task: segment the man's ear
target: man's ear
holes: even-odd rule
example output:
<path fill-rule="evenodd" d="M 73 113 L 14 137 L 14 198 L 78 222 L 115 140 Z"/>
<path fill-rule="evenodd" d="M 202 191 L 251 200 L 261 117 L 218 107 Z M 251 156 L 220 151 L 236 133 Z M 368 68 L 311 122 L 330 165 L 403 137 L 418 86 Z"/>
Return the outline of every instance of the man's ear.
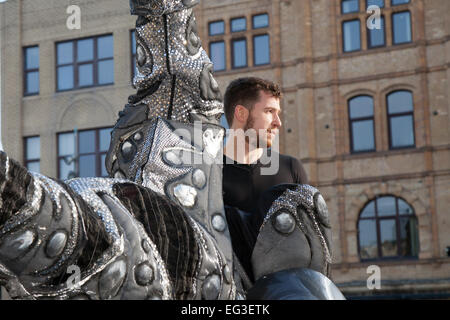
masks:
<path fill-rule="evenodd" d="M 234 115 L 235 119 L 242 123 L 246 123 L 249 115 L 249 110 L 245 107 L 241 105 L 237 105 L 235 109 Z"/>

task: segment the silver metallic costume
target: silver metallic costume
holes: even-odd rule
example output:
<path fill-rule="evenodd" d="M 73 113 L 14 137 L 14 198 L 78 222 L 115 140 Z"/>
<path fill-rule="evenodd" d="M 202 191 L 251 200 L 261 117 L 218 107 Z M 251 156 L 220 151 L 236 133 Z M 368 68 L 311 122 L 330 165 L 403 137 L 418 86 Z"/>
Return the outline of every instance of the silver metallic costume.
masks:
<path fill-rule="evenodd" d="M 252 258 L 256 283 L 251 283 L 233 253 L 222 198 L 222 146 L 224 129 L 217 123 L 223 111 L 219 87 L 212 74 L 212 64 L 202 47 L 192 9 L 199 0 L 130 0 L 131 12 L 136 14 L 137 74 L 133 81 L 138 93 L 130 97 L 114 128 L 106 163 L 111 178 L 79 178 L 61 182 L 28 171 L 4 153 L 0 153 L 0 284 L 4 285 L 13 299 L 240 299 L 248 296 L 254 299 L 339 299 L 344 297 L 328 278 L 331 263 L 330 228 L 327 207 L 318 190 L 306 185 L 285 185 L 271 191 L 272 201 L 259 234 Z M 75 281 L 70 270 L 79 271 Z"/>

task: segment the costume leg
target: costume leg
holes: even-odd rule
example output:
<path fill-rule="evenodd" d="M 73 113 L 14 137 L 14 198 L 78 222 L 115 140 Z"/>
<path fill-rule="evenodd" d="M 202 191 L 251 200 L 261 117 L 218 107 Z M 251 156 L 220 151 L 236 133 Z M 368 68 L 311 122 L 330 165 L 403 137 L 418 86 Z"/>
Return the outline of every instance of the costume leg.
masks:
<path fill-rule="evenodd" d="M 32 173 L 15 161 L 7 157 L 6 153 L 0 152 L 0 282 L 14 299 L 128 299 L 172 298 L 172 287 L 163 261 L 159 255 L 157 248 L 130 212 L 125 209 L 115 194 L 113 187 L 121 181 L 109 179 L 74 179 L 65 183 Z"/>
<path fill-rule="evenodd" d="M 252 254 L 252 264 L 256 282 L 254 286 L 248 293 L 249 298 L 258 299 L 343 299 L 342 295 L 335 285 L 326 277 L 330 275 L 331 253 L 331 229 L 328 211 L 325 201 L 318 190 L 308 185 L 285 184 L 273 187 L 261 196 L 260 210 L 267 213 L 262 221 L 257 241 Z"/>

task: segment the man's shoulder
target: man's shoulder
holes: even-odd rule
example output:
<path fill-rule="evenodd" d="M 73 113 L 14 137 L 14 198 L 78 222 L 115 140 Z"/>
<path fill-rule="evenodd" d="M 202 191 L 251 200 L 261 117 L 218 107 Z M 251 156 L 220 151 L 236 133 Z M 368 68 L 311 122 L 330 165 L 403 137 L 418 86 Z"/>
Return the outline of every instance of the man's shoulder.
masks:
<path fill-rule="evenodd" d="M 300 160 L 297 158 L 293 156 L 285 154 L 277 153 L 279 152 L 272 151 L 269 157 L 271 159 L 270 162 L 272 164 L 275 158 L 281 168 L 285 168 L 291 171 L 294 171 L 303 170 L 303 166 Z"/>
<path fill-rule="evenodd" d="M 289 155 L 273 152 L 273 156 L 278 156 L 280 160 L 281 161 L 292 164 L 293 165 L 301 165 L 301 161 L 297 158 Z"/>
<path fill-rule="evenodd" d="M 282 158 L 290 160 L 295 160 L 293 159 L 297 160 L 298 159 L 294 157 L 289 155 L 279 153 L 280 158 Z"/>
<path fill-rule="evenodd" d="M 290 172 L 295 183 L 306 184 L 308 183 L 308 180 L 306 172 L 300 159 L 297 158 L 293 156 L 278 153 L 280 168 L 285 168 L 290 171 Z M 273 155 L 277 156 L 276 153 Z"/>

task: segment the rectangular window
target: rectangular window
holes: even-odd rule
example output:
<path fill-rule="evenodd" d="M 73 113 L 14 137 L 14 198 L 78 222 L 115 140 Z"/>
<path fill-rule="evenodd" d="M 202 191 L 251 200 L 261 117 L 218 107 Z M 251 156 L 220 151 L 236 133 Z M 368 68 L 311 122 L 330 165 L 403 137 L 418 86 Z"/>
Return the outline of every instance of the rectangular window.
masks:
<path fill-rule="evenodd" d="M 233 40 L 232 43 L 232 62 L 233 68 L 240 68 L 247 67 L 247 44 L 246 39 L 239 39 L 237 40 Z"/>
<path fill-rule="evenodd" d="M 391 4 L 392 6 L 404 4 L 410 3 L 410 0 L 391 0 Z"/>
<path fill-rule="evenodd" d="M 261 14 L 253 16 L 252 23 L 253 29 L 265 28 L 269 26 L 269 18 L 268 14 Z"/>
<path fill-rule="evenodd" d="M 107 35 L 105 36 L 95 37 L 58 43 L 56 44 L 57 64 L 57 90 L 62 91 L 87 87 L 112 84 L 114 83 L 113 41 L 113 35 Z"/>
<path fill-rule="evenodd" d="M 106 154 L 109 148 L 110 140 L 110 135 L 112 128 L 103 128 L 101 129 L 85 130 L 81 131 L 58 134 L 58 177 L 63 180 L 75 177 L 108 177 L 105 165 Z"/>
<path fill-rule="evenodd" d="M 25 144 L 24 163 L 25 167 L 30 171 L 40 173 L 40 139 L 39 135 L 34 137 L 26 137 L 24 142 Z"/>
<path fill-rule="evenodd" d="M 394 13 L 392 16 L 393 39 L 393 44 L 399 44 L 408 43 L 412 41 L 411 22 L 411 16 L 409 10 L 404 12 Z"/>
<path fill-rule="evenodd" d="M 58 175 L 59 179 L 63 179 L 63 180 L 76 177 L 78 176 L 75 169 L 75 138 L 73 132 L 68 133 L 58 134 Z"/>
<path fill-rule="evenodd" d="M 389 120 L 390 130 L 390 135 L 391 147 L 392 149 L 397 148 L 412 147 L 415 145 L 414 136 L 414 119 L 412 114 L 408 115 L 398 116 L 390 116 Z"/>
<path fill-rule="evenodd" d="M 379 20 L 379 25 L 373 25 L 372 25 L 370 30 L 368 27 L 368 47 L 371 48 L 381 47 L 385 46 L 385 23 L 384 16 L 381 16 Z M 375 24 L 378 22 L 374 21 Z"/>
<path fill-rule="evenodd" d="M 222 71 L 226 69 L 225 48 L 225 43 L 224 41 L 220 41 L 218 42 L 214 42 L 210 43 L 210 57 L 214 67 L 214 71 Z"/>
<path fill-rule="evenodd" d="M 231 20 L 231 32 L 237 32 L 244 31 L 247 29 L 246 24 L 246 18 L 244 17 L 240 17 L 242 18 L 235 18 Z"/>
<path fill-rule="evenodd" d="M 414 117 L 413 96 L 411 92 L 403 90 L 399 90 L 389 94 L 387 97 L 387 106 L 389 127 L 390 145 L 390 149 L 401 148 L 415 147 L 414 122 Z"/>
<path fill-rule="evenodd" d="M 259 65 L 270 64 L 270 52 L 269 35 L 265 34 L 266 35 L 262 35 L 254 36 L 253 39 L 254 61 L 254 65 Z"/>
<path fill-rule="evenodd" d="M 385 5 L 384 0 L 366 0 L 366 9 L 371 6 L 376 6 L 380 8 L 384 8 Z"/>
<path fill-rule="evenodd" d="M 225 25 L 224 21 L 217 21 L 213 22 L 210 22 L 209 25 L 209 35 L 212 36 L 217 35 L 221 35 L 225 33 Z"/>
<path fill-rule="evenodd" d="M 136 45 L 135 30 L 132 30 L 131 33 L 131 62 L 132 70 L 131 74 L 133 79 L 136 74 Z"/>
<path fill-rule="evenodd" d="M 24 48 L 24 95 L 26 96 L 39 94 L 40 87 L 39 86 L 39 46 L 34 46 L 32 47 Z"/>
<path fill-rule="evenodd" d="M 359 0 L 342 0 L 341 4 L 341 8 L 342 14 L 352 13 L 355 12 L 359 12 Z"/>
<path fill-rule="evenodd" d="M 372 119 L 368 120 L 352 121 L 352 128 L 351 128 L 353 135 L 353 151 L 356 152 L 373 151 L 375 147 L 374 144 L 374 127 L 373 120 Z"/>
<path fill-rule="evenodd" d="M 361 50 L 360 26 L 360 20 L 353 20 L 349 21 L 344 21 L 342 26 L 343 30 L 343 46 L 344 52 L 349 52 Z"/>
<path fill-rule="evenodd" d="M 351 149 L 351 153 L 374 151 L 375 149 L 374 122 L 373 98 L 369 96 L 358 96 L 349 100 L 349 115 L 350 127 Z"/>

